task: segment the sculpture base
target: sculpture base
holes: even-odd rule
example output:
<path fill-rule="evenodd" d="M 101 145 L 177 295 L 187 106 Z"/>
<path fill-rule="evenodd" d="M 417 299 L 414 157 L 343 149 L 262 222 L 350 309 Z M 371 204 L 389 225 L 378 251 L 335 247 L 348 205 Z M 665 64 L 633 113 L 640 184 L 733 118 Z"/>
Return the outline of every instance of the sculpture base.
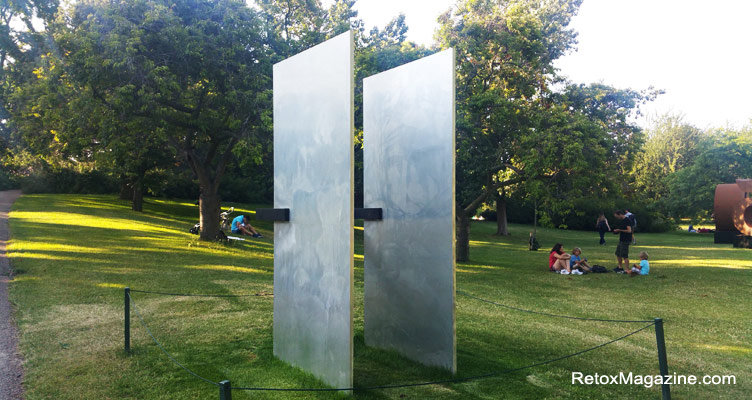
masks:
<path fill-rule="evenodd" d="M 736 236 L 740 235 L 740 232 L 736 231 L 719 231 L 717 230 L 714 234 L 714 244 L 730 244 L 734 243 L 734 240 Z"/>
<path fill-rule="evenodd" d="M 737 235 L 734 239 L 733 246 L 736 248 L 741 248 L 752 249 L 752 236 Z"/>

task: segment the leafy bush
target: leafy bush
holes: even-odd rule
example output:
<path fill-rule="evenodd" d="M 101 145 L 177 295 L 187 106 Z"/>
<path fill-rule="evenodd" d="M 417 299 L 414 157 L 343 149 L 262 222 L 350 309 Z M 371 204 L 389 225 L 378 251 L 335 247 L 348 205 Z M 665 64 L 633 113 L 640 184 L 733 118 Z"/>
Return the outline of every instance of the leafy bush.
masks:
<path fill-rule="evenodd" d="M 114 193 L 119 189 L 114 179 L 102 172 L 95 170 L 80 172 L 65 168 L 54 171 L 46 170 L 34 172 L 17 178 L 24 193 L 63 193 L 96 194 Z"/>
<path fill-rule="evenodd" d="M 15 177 L 3 170 L 0 170 L 0 190 L 6 190 L 17 189 L 20 187 Z"/>

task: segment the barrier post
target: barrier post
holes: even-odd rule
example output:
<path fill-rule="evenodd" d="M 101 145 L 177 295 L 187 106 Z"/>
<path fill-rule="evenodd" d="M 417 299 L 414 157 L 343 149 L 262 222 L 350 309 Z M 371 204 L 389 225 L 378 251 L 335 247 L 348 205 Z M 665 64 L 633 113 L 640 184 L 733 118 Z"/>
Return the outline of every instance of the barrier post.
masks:
<path fill-rule="evenodd" d="M 665 380 L 669 374 L 668 371 L 667 359 L 664 335 L 663 322 L 661 318 L 655 318 L 655 329 L 657 346 L 659 363 L 659 369 L 660 373 L 663 377 L 664 382 L 662 382 L 662 400 L 671 400 L 670 389 L 670 385 L 666 384 Z"/>
<path fill-rule="evenodd" d="M 126 353 L 130 353 L 130 288 L 126 287 L 124 291 L 124 349 Z"/>
<path fill-rule="evenodd" d="M 219 382 L 219 386 L 220 400 L 231 400 L 231 383 L 228 379 L 223 381 Z"/>

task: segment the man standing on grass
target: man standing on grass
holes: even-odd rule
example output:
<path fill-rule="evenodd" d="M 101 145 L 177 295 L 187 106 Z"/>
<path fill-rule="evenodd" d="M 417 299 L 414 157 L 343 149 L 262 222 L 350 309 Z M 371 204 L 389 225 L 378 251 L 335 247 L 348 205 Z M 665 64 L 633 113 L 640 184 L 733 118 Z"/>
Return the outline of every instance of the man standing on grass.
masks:
<path fill-rule="evenodd" d="M 635 236 L 637 221 L 636 223 L 636 218 L 633 213 L 631 213 L 627 208 L 623 211 L 625 212 L 625 216 L 630 223 L 632 227 L 632 237 L 631 244 L 636 244 L 636 240 Z"/>
<path fill-rule="evenodd" d="M 625 212 L 621 210 L 617 210 L 614 214 L 618 224 L 618 228 L 613 230 L 614 234 L 619 233 L 619 241 L 615 253 L 618 263 L 618 268 L 623 269 L 629 267 L 629 247 L 632 242 L 632 225 L 628 218 L 625 216 Z"/>

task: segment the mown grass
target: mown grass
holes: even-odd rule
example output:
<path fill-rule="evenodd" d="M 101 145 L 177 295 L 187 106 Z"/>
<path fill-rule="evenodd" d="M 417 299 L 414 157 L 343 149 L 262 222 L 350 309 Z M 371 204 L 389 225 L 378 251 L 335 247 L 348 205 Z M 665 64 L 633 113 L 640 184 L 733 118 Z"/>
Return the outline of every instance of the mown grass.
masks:
<path fill-rule="evenodd" d="M 266 238 L 231 245 L 199 243 L 187 231 L 197 218 L 197 207 L 191 203 L 149 199 L 142 214 L 130 211 L 128 203 L 108 196 L 30 195 L 19 198 L 11 214 L 10 256 L 17 275 L 11 286 L 26 364 L 27 399 L 217 399 L 217 388 L 199 380 L 178 368 L 158 350 L 133 314 L 132 355 L 123 354 L 123 288 L 194 293 L 235 294 L 257 293 L 261 296 L 212 299 L 132 294 L 151 331 L 181 363 L 212 381 L 230 379 L 234 386 L 292 387 L 326 387 L 314 378 L 274 358 L 272 350 L 272 296 L 273 268 L 271 223 L 256 223 Z M 547 272 L 547 249 L 560 240 L 568 250 L 579 245 L 591 262 L 614 268 L 613 237 L 606 246 L 599 246 L 597 233 L 540 229 L 539 238 L 544 247 L 538 252 L 527 251 L 528 226 L 511 225 L 511 237 L 494 237 L 494 223 L 475 223 L 472 228 L 471 262 L 457 265 L 457 289 L 493 301 L 539 311 L 587 317 L 623 319 L 664 318 L 670 371 L 680 374 L 736 375 L 736 386 L 673 386 L 674 398 L 745 398 L 752 389 L 752 251 L 713 244 L 712 236 L 685 233 L 639 234 L 634 254 L 644 249 L 651 254 L 651 275 L 633 278 L 612 273 L 565 277 Z M 457 332 L 458 378 L 531 364 L 591 347 L 636 330 L 643 325 L 563 320 L 513 311 L 457 295 Z M 652 399 L 660 396 L 660 387 L 571 385 L 572 370 L 590 374 L 658 374 L 654 332 L 652 328 L 601 349 L 544 366 L 465 383 L 355 393 L 353 397 L 367 399 L 398 398 L 492 399 L 499 398 L 617 398 Z M 356 228 L 355 385 L 362 386 L 417 382 L 451 378 L 450 374 L 411 362 L 395 354 L 364 346 L 362 294 L 363 283 L 362 230 Z M 337 393 L 233 392 L 233 398 L 346 398 Z M 235 205 L 239 212 L 251 211 L 253 205 Z"/>

